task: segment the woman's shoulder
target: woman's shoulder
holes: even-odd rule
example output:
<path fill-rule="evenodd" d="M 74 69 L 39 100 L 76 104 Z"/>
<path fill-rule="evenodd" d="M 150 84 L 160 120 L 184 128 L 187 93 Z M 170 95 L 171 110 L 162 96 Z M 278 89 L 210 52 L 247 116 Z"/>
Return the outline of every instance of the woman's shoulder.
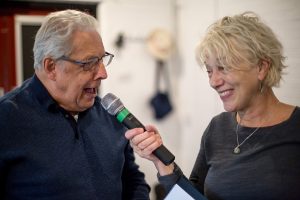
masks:
<path fill-rule="evenodd" d="M 299 106 L 295 106 L 293 113 L 295 113 L 300 114 L 300 107 Z"/>
<path fill-rule="evenodd" d="M 300 117 L 300 107 L 294 105 L 290 105 L 288 104 L 282 103 L 282 109 L 277 113 L 278 119 L 279 117 L 280 122 L 289 121 L 294 119 L 298 119 L 299 121 Z"/>
<path fill-rule="evenodd" d="M 293 109 L 293 110 L 289 118 L 291 120 L 300 120 L 300 107 L 299 106 L 295 106 Z"/>
<path fill-rule="evenodd" d="M 228 127 L 232 127 L 236 125 L 236 121 L 235 119 L 236 113 L 234 112 L 223 112 L 213 117 L 210 122 L 208 127 L 213 128 L 224 127 L 222 128 Z"/>

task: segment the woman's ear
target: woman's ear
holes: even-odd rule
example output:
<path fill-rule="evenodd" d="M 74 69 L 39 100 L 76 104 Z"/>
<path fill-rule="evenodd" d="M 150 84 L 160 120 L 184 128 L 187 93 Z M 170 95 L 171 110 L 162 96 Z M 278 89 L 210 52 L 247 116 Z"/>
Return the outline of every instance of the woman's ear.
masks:
<path fill-rule="evenodd" d="M 259 62 L 258 69 L 259 67 L 258 78 L 259 80 L 263 81 L 267 75 L 268 72 L 270 68 L 270 61 L 266 60 L 262 60 Z"/>
<path fill-rule="evenodd" d="M 43 61 L 43 67 L 47 77 L 52 80 L 55 81 L 56 79 L 56 65 L 55 61 L 51 58 L 45 58 Z"/>

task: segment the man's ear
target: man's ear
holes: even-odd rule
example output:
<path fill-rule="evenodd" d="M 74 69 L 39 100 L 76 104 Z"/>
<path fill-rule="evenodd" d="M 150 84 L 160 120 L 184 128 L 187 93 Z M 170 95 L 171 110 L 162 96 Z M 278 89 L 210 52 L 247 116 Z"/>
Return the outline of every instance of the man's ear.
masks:
<path fill-rule="evenodd" d="M 43 67 L 46 74 L 48 78 L 54 81 L 56 80 L 56 65 L 55 61 L 51 58 L 45 58 L 43 61 Z"/>
<path fill-rule="evenodd" d="M 267 75 L 270 68 L 270 61 L 266 60 L 261 60 L 258 67 L 259 68 L 258 77 L 259 80 L 263 81 Z"/>

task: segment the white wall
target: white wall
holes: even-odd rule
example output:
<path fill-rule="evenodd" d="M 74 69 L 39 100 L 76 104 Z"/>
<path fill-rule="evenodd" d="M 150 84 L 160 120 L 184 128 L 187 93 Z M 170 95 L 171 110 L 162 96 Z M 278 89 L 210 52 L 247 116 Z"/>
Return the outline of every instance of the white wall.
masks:
<path fill-rule="evenodd" d="M 155 67 L 155 60 L 148 52 L 146 44 L 146 39 L 150 32 L 157 28 L 164 28 L 174 33 L 174 11 L 171 1 L 149 0 L 131 0 L 129 1 L 104 1 L 99 8 L 99 14 L 102 36 L 106 50 L 115 54 L 115 58 L 107 70 L 109 75 L 108 79 L 102 82 L 101 96 L 109 92 L 113 93 L 121 99 L 124 104 L 139 120 L 145 124 L 156 124 L 160 131 L 162 136 L 165 140 L 165 144 L 171 152 L 176 155 L 176 159 L 180 157 L 180 145 L 181 131 L 179 131 L 179 120 L 176 114 L 176 109 L 172 114 L 162 121 L 154 121 L 153 114 L 148 102 L 154 93 Z M 155 166 L 150 161 L 137 157 L 138 162 L 145 173 L 147 181 L 153 186 L 157 182 Z M 125 41 L 124 48 L 120 49 L 116 48 L 114 44 L 118 35 L 121 32 L 125 34 Z M 171 61 L 167 61 L 167 66 L 173 75 L 173 70 L 177 65 Z M 172 86 L 172 91 L 177 91 L 175 82 Z M 172 96 L 177 95 L 172 92 Z M 174 97 L 174 104 L 176 100 Z"/>
<path fill-rule="evenodd" d="M 103 82 L 102 94 L 111 92 L 119 96 L 128 109 L 133 113 L 145 124 L 155 124 L 160 130 L 166 146 L 176 155 L 176 160 L 188 177 L 198 152 L 202 134 L 212 116 L 222 111 L 223 108 L 219 98 L 209 86 L 206 72 L 199 67 L 195 60 L 194 51 L 196 44 L 205 31 L 208 25 L 224 15 L 240 13 L 247 10 L 255 11 L 269 24 L 281 40 L 288 58 L 287 62 L 288 66 L 281 88 L 274 91 L 282 101 L 300 106 L 300 91 L 297 87 L 299 83 L 300 67 L 300 1 L 296 0 L 250 0 L 211 0 L 207 1 L 199 0 L 106 0 L 99 7 L 99 17 L 101 24 L 101 30 L 106 50 L 116 54 L 115 59 L 108 70 L 110 78 Z M 154 120 L 148 102 L 154 91 L 153 83 L 154 79 L 154 60 L 147 51 L 144 39 L 155 27 L 163 27 L 173 32 L 177 42 L 177 51 L 168 62 L 169 71 L 172 77 L 172 99 L 175 106 L 175 112 L 164 120 L 159 122 Z M 139 163 L 146 174 L 146 178 L 152 186 L 156 181 L 156 172 L 153 165 L 149 161 L 137 158 Z M 128 39 L 123 50 L 118 51 L 114 46 L 114 42 L 119 32 L 124 32 Z"/>

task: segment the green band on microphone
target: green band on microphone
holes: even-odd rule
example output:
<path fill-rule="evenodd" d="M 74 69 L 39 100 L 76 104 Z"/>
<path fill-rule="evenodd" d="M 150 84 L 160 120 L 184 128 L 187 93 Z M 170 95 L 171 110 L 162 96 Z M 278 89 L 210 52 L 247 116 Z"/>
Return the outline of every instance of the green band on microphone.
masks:
<path fill-rule="evenodd" d="M 122 123 L 124 119 L 129 115 L 127 114 L 130 114 L 128 110 L 125 108 L 121 110 L 117 115 L 117 120 L 121 123 Z"/>

